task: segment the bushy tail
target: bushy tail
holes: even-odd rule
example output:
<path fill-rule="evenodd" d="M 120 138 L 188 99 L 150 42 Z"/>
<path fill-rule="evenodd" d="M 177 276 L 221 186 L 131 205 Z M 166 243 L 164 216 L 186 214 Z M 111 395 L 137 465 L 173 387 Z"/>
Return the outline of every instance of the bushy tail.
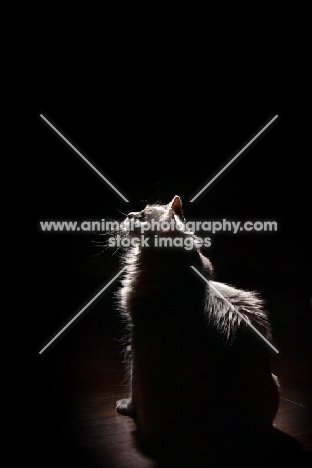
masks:
<path fill-rule="evenodd" d="M 257 292 L 241 290 L 225 284 L 213 281 L 210 281 L 206 291 L 205 312 L 208 320 L 227 340 L 232 341 L 235 337 L 243 321 L 250 323 L 269 340 L 271 337 L 271 331 L 266 312 L 263 309 L 263 302 Z"/>

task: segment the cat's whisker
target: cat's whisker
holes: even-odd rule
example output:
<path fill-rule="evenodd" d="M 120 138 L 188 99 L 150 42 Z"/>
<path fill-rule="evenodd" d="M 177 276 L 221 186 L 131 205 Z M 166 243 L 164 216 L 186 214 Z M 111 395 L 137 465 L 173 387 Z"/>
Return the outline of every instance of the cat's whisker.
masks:
<path fill-rule="evenodd" d="M 126 217 L 128 215 L 124 213 L 117 208 L 116 207 L 117 211 L 118 211 L 124 216 Z"/>
<path fill-rule="evenodd" d="M 122 248 L 123 248 L 121 244 L 113 253 L 112 256 L 113 256 Z"/>
<path fill-rule="evenodd" d="M 100 252 L 96 254 L 91 255 L 91 257 L 95 257 L 100 255 L 109 248 L 107 247 Z"/>
<path fill-rule="evenodd" d="M 96 232 L 92 233 L 99 236 L 104 236 L 111 235 L 110 232 L 111 231 L 107 231 L 103 233 Z"/>

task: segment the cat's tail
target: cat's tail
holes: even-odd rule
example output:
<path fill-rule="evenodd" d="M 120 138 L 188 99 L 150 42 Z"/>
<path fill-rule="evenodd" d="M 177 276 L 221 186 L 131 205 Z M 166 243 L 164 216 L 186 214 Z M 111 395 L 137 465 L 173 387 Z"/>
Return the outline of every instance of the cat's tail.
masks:
<path fill-rule="evenodd" d="M 267 339 L 271 339 L 271 331 L 266 312 L 263 310 L 263 302 L 258 293 L 253 291 L 248 291 L 235 288 L 226 284 L 214 281 L 209 281 L 206 292 L 205 311 L 208 321 L 212 323 L 226 339 L 232 341 L 236 335 L 243 322 L 247 324 L 251 324 Z"/>

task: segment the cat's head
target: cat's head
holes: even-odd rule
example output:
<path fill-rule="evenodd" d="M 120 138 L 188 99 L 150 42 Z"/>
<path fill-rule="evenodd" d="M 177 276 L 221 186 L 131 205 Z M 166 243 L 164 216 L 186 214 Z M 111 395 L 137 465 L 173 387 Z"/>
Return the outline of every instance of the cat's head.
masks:
<path fill-rule="evenodd" d="M 113 247 L 114 253 L 119 252 L 129 254 L 129 256 L 138 254 L 143 249 L 153 249 L 158 248 L 167 250 L 170 249 L 180 249 L 190 253 L 196 251 L 199 256 L 201 268 L 212 274 L 213 268 L 209 259 L 202 254 L 201 247 L 210 247 L 210 238 L 203 239 L 199 237 L 191 230 L 187 226 L 182 207 L 181 197 L 176 194 L 168 204 L 147 204 L 143 210 L 136 212 L 130 212 L 126 215 L 126 219 L 120 224 L 116 221 L 117 226 L 110 229 L 106 234 L 110 236 L 109 240 L 103 244 L 106 248 Z"/>
<path fill-rule="evenodd" d="M 210 238 L 202 239 L 196 236 L 194 232 L 187 229 L 187 223 L 185 219 L 182 207 L 181 197 L 176 194 L 168 204 L 149 204 L 141 211 L 128 213 L 126 219 L 123 223 L 123 240 L 129 240 L 131 245 L 140 248 L 151 247 L 183 249 L 188 252 L 196 250 L 199 255 L 201 267 L 212 275 L 213 269 L 209 259 L 202 254 L 201 247 L 206 247 L 210 246 Z M 146 244 L 143 242 L 147 237 L 151 241 Z M 123 246 L 130 245 L 126 241 Z M 131 243 L 136 239 L 137 243 Z"/>
<path fill-rule="evenodd" d="M 149 204 L 141 211 L 128 213 L 126 219 L 123 224 L 123 228 L 131 238 L 140 234 L 153 236 L 154 235 L 171 235 L 176 231 L 184 232 L 184 226 L 185 220 L 182 208 L 182 203 L 181 198 L 177 195 L 167 204 Z"/>

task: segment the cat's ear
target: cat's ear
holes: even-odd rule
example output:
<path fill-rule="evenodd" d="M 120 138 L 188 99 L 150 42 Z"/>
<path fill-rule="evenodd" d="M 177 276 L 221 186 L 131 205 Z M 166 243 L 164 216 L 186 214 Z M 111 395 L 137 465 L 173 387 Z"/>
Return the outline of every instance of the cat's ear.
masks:
<path fill-rule="evenodd" d="M 169 206 L 177 216 L 183 220 L 184 220 L 184 216 L 182 208 L 182 203 L 181 198 L 177 195 L 175 195 L 171 202 L 170 201 Z"/>

